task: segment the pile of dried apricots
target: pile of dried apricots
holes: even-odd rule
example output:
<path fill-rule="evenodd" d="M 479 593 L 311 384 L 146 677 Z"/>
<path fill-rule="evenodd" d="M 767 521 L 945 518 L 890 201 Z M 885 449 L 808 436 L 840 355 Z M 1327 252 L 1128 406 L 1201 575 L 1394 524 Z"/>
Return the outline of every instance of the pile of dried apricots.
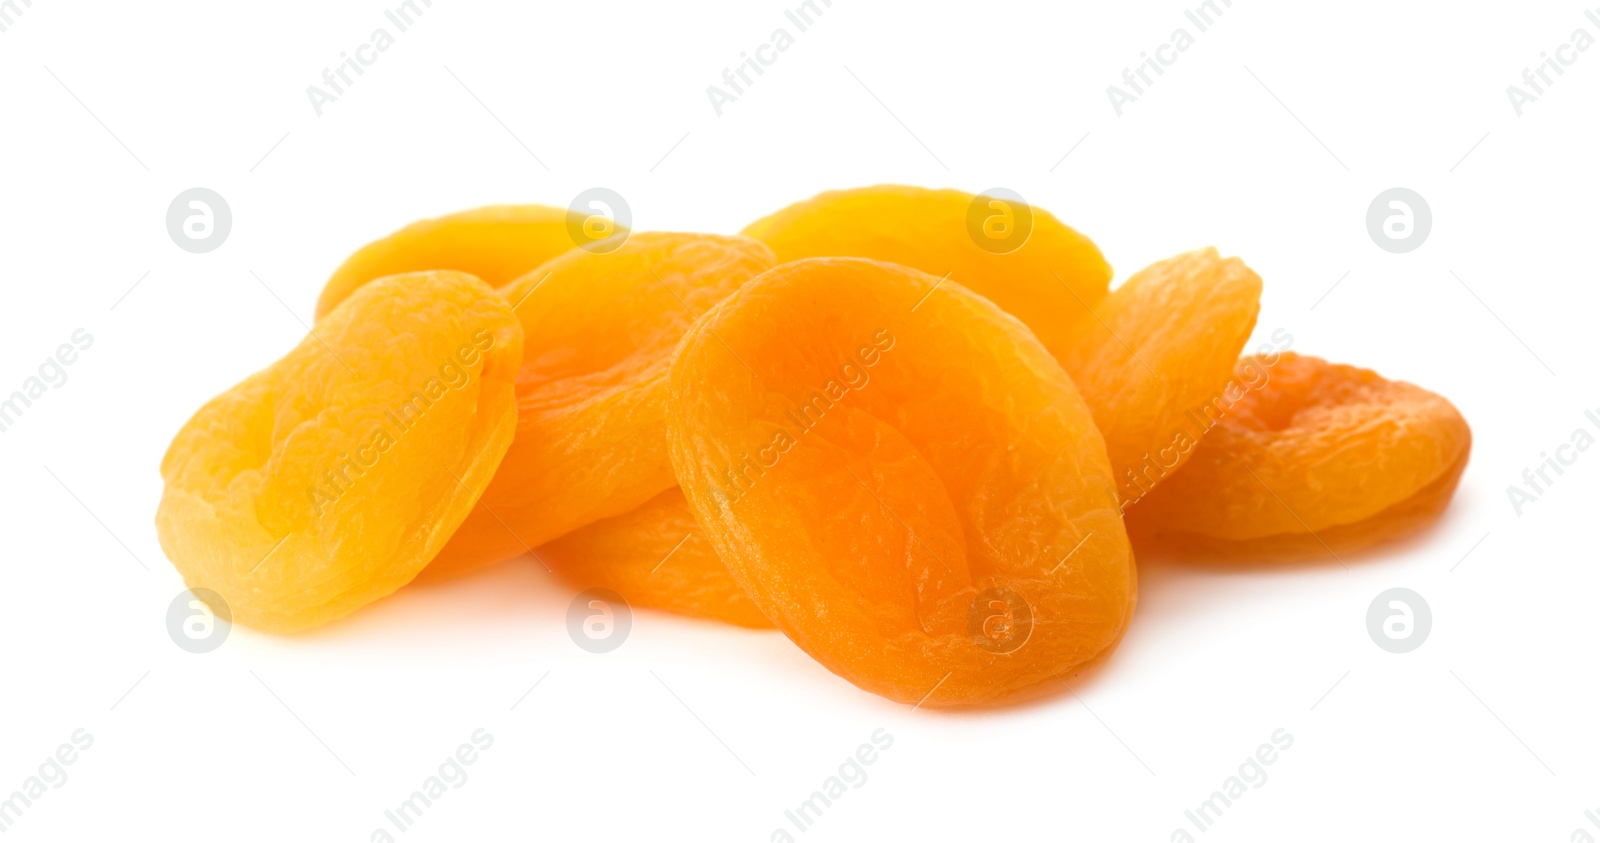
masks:
<path fill-rule="evenodd" d="M 577 588 L 608 587 L 633 604 L 782 632 L 829 669 L 865 690 L 905 703 L 955 707 L 1004 701 L 1048 690 L 1052 680 L 1110 653 L 1127 629 L 1136 601 L 1135 547 L 1164 545 L 1178 556 L 1273 560 L 1362 546 L 1417 529 L 1446 507 L 1470 453 L 1470 429 L 1449 401 L 1415 386 L 1289 351 L 1283 332 L 1241 359 L 1257 319 L 1262 280 L 1241 261 L 1204 248 L 1155 263 L 1110 291 L 1111 270 L 1094 243 L 1044 211 L 1015 201 L 948 190 L 882 186 L 826 193 L 751 223 L 739 236 L 614 231 L 586 240 L 566 209 L 498 205 L 417 223 L 357 251 L 327 281 L 312 332 L 290 354 L 204 405 L 175 437 L 160 467 L 166 484 L 157 519 L 161 544 L 190 587 L 218 593 L 238 623 L 281 634 L 329 623 L 417 579 L 444 579 L 531 552 Z"/>

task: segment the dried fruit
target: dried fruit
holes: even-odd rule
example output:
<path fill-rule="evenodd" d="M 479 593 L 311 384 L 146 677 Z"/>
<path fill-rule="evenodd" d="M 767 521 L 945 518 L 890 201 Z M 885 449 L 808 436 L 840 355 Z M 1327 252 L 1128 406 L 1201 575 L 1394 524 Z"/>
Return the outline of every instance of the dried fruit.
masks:
<path fill-rule="evenodd" d="M 360 286 L 376 278 L 394 274 L 432 270 L 454 270 L 469 273 L 493 287 L 500 287 L 576 245 L 569 231 L 568 210 L 539 205 L 500 205 L 488 206 L 413 223 L 356 251 L 334 272 L 319 297 L 316 314 L 319 319 Z"/>
<path fill-rule="evenodd" d="M 165 487 L 156 520 L 162 547 L 191 588 L 208 588 L 223 596 L 238 623 L 274 632 L 293 632 L 329 622 L 401 587 L 428 563 L 485 488 L 512 439 L 516 421 L 514 380 L 522 352 L 522 331 L 506 302 L 476 278 L 452 271 L 392 276 L 364 286 L 331 313 L 287 356 L 205 404 L 177 434 L 161 464 Z"/>
<path fill-rule="evenodd" d="M 516 438 L 484 496 L 423 576 L 427 579 L 448 577 L 516 556 L 593 521 L 627 512 L 677 483 L 667 453 L 665 433 L 665 380 L 671 351 L 694 319 L 774 262 L 769 248 L 750 239 L 695 234 L 637 233 L 612 252 L 571 250 L 502 289 L 528 337 L 516 388 L 519 413 Z"/>
<path fill-rule="evenodd" d="M 753 222 L 741 233 L 771 245 L 780 263 L 808 257 L 861 257 L 896 263 L 952 280 L 983 296 L 1026 324 L 1058 359 L 1076 334 L 1075 327 L 1106 295 L 1112 272 L 1094 243 L 1045 211 L 1012 198 L 892 185 L 826 192 Z"/>
<path fill-rule="evenodd" d="M 1292 338 L 1240 359 L 1258 316 L 1262 280 L 1240 261 L 1206 248 L 1151 265 L 1108 293 L 1111 271 L 1092 241 L 1006 190 L 968 193 L 887 185 L 821 194 L 750 224 L 741 237 L 620 231 L 610 213 L 626 205 L 604 188 L 585 191 L 598 215 L 541 206 L 493 206 L 419 222 L 358 250 L 331 276 L 318 302 L 316 330 L 281 360 L 207 403 L 177 434 L 162 463 L 159 541 L 198 599 L 226 601 L 234 621 L 286 633 L 333 621 L 415 579 L 442 579 L 528 552 L 577 588 L 647 607 L 754 628 L 777 628 L 831 671 L 865 690 L 908 704 L 953 707 L 1008 702 L 1048 692 L 1067 674 L 1111 658 L 1137 603 L 1136 549 L 1261 561 L 1339 552 L 1418 529 L 1446 508 L 1470 456 L 1471 430 L 1445 398 L 1364 370 L 1282 352 Z M 616 648 L 627 635 L 581 640 L 601 628 L 576 599 L 566 617 L 575 642 L 594 653 Z"/>
<path fill-rule="evenodd" d="M 1186 461 L 1213 420 L 1213 404 L 1220 400 L 1257 319 L 1262 280 L 1238 258 L 1221 258 L 1213 247 L 1158 262 L 1133 275 L 1096 308 L 1095 319 L 1085 321 L 1060 360 L 1081 393 L 1105 439 L 1119 493 L 1126 505 L 1137 500 Z"/>
<path fill-rule="evenodd" d="M 674 486 L 632 511 L 585 526 L 539 548 L 537 552 L 550 568 L 577 589 L 608 588 L 618 593 L 633 606 L 656 608 L 694 617 L 711 618 L 750 628 L 771 628 L 771 624 L 732 577 L 705 536 L 680 489 Z"/>
<path fill-rule="evenodd" d="M 1471 432 L 1462 416 L 1448 400 L 1408 383 L 1389 381 L 1369 370 L 1287 353 L 1245 358 L 1240 365 L 1266 372 L 1265 384 L 1240 396 L 1199 444 L 1189 463 L 1129 512 L 1130 528 L 1143 535 L 1165 536 L 1170 544 L 1243 556 L 1322 554 L 1359 547 L 1412 529 L 1440 512 L 1448 502 L 1471 451 Z"/>
<path fill-rule="evenodd" d="M 763 613 L 809 654 L 859 687 L 902 702 L 946 707 L 996 701 L 1029 692 L 1114 647 L 1132 612 L 1135 574 L 1101 438 L 1070 380 L 1029 331 L 980 295 L 913 269 L 862 259 L 809 259 L 781 266 L 748 283 L 693 326 L 672 365 L 668 422 L 672 461 L 687 497 L 714 548 Z"/>

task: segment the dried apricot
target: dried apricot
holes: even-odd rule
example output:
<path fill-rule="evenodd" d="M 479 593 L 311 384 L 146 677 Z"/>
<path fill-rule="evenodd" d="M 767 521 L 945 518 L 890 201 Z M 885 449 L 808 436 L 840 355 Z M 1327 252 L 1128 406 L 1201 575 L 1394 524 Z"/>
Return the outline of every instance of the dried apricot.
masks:
<path fill-rule="evenodd" d="M 1021 695 L 1113 648 L 1131 616 L 1136 577 L 1101 438 L 1072 383 L 1031 332 L 984 297 L 914 269 L 863 259 L 825 258 L 786 263 L 755 278 L 697 322 L 685 337 L 671 369 L 668 424 L 672 461 L 690 505 L 729 571 L 767 617 L 824 666 L 862 688 L 901 702 L 948 706 L 982 703 Z"/>
<path fill-rule="evenodd" d="M 1131 276 L 1096 308 L 1094 320 L 1085 320 L 1059 360 L 1081 393 L 1105 439 L 1119 493 L 1125 505 L 1135 502 L 1187 460 L 1209 425 L 1210 406 L 1219 399 L 1257 319 L 1262 280 L 1238 258 L 1221 258 L 1213 247 L 1158 262 Z"/>
<path fill-rule="evenodd" d="M 536 550 L 554 572 L 579 589 L 601 587 L 613 590 L 634 606 L 657 608 L 689 616 L 715 619 L 746 627 L 769 629 L 772 625 L 731 576 L 705 536 L 679 488 L 674 486 L 632 511 L 582 527 Z"/>
<path fill-rule="evenodd" d="M 456 270 L 471 274 L 493 287 L 500 287 L 576 245 L 569 231 L 568 210 L 539 205 L 499 205 L 479 208 L 413 223 L 354 252 L 333 274 L 321 292 L 315 313 L 319 319 L 358 287 L 376 278 L 400 273 L 433 270 Z"/>
<path fill-rule="evenodd" d="M 1026 204 L 1017 197 L 974 195 L 955 190 L 884 185 L 823 193 L 751 223 L 741 233 L 771 245 L 780 263 L 808 257 L 861 257 L 896 263 L 952 280 L 985 297 L 1026 324 L 1050 352 L 1059 357 L 1075 334 L 1075 324 L 1106 296 L 1112 271 L 1093 242 L 1043 210 Z"/>
<path fill-rule="evenodd" d="M 768 247 L 747 238 L 693 234 L 642 233 L 611 251 L 570 250 L 502 289 L 528 337 L 516 386 L 519 415 L 515 440 L 484 496 L 423 576 L 430 580 L 466 572 L 525 552 L 593 521 L 627 512 L 677 483 L 667 453 L 665 426 L 665 382 L 671 351 L 695 318 L 774 262 Z"/>
<path fill-rule="evenodd" d="M 1267 373 L 1263 383 L 1233 401 L 1185 466 L 1129 512 L 1130 528 L 1177 544 L 1247 556 L 1325 552 L 1370 543 L 1412 528 L 1440 512 L 1449 501 L 1471 449 L 1471 432 L 1463 417 L 1448 400 L 1408 383 L 1388 381 L 1372 371 L 1290 353 L 1247 357 L 1240 364 Z"/>
<path fill-rule="evenodd" d="M 338 618 L 405 585 L 435 555 L 484 489 L 511 441 L 516 423 L 514 379 L 522 356 L 522 332 L 507 303 L 482 281 L 458 272 L 430 272 L 388 277 L 363 286 L 335 309 L 290 354 L 207 403 L 179 431 L 161 463 L 165 486 L 156 521 L 162 547 L 190 587 L 214 590 L 227 602 L 237 622 L 278 633 L 303 630 Z"/>

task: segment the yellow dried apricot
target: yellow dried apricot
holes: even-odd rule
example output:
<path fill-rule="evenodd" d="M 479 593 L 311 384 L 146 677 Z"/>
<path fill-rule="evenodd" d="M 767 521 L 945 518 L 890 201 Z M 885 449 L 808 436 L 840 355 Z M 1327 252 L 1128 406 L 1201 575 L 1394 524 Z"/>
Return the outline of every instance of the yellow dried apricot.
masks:
<path fill-rule="evenodd" d="M 610 252 L 569 251 L 501 289 L 528 337 L 516 386 L 519 415 L 515 440 L 485 495 L 422 577 L 432 580 L 465 572 L 521 554 L 595 520 L 625 513 L 676 484 L 667 453 L 665 427 L 665 379 L 672 349 L 695 318 L 774 262 L 768 247 L 747 238 L 695 234 L 641 233 Z"/>
<path fill-rule="evenodd" d="M 413 223 L 356 251 L 333 273 L 321 293 L 315 313 L 319 319 L 358 287 L 378 277 L 402 273 L 432 270 L 454 270 L 469 273 L 495 288 L 503 285 L 578 244 L 571 237 L 568 210 L 540 205 L 498 205 L 488 206 Z"/>
<path fill-rule="evenodd" d="M 1290 353 L 1245 358 L 1240 364 L 1267 373 L 1264 383 L 1233 401 L 1186 465 L 1129 512 L 1130 529 L 1142 536 L 1164 537 L 1168 544 L 1244 557 L 1316 554 L 1355 548 L 1410 530 L 1438 514 L 1448 503 L 1471 451 L 1471 429 L 1450 401 L 1411 384 L 1386 380 L 1372 371 Z"/>
<path fill-rule="evenodd" d="M 207 403 L 178 432 L 161 464 L 165 486 L 156 521 L 162 547 L 190 587 L 211 589 L 225 599 L 236 622 L 273 632 L 297 632 L 338 618 L 405 585 L 436 554 L 485 488 L 512 439 L 516 423 L 514 379 L 522 356 L 522 331 L 507 303 L 485 284 L 460 272 L 430 272 L 388 277 L 363 286 L 335 309 L 290 354 Z"/>
<path fill-rule="evenodd" d="M 1073 384 L 1032 333 L 985 298 L 915 269 L 870 260 L 834 258 L 799 260 L 762 273 L 712 310 L 688 331 L 671 368 L 668 425 L 672 461 L 691 507 L 734 579 L 781 630 L 828 669 L 864 689 L 902 702 L 951 707 L 992 702 L 1047 690 L 1056 676 L 1110 651 L 1126 627 L 1135 598 L 1135 574 L 1102 440 Z"/>
<path fill-rule="evenodd" d="M 674 486 L 632 511 L 585 526 L 537 549 L 538 554 L 554 572 L 578 589 L 608 588 L 635 606 L 657 608 L 693 617 L 711 618 L 750 628 L 771 628 L 771 624 L 734 580 L 708 541 L 679 488 Z"/>
<path fill-rule="evenodd" d="M 1015 196 L 969 194 L 958 190 L 882 185 L 824 193 L 790 206 L 748 225 L 742 233 L 770 245 L 781 263 L 808 257 L 860 257 L 892 262 L 952 280 L 985 297 L 1027 325 L 1051 353 L 1059 358 L 1076 334 L 1076 323 L 1106 296 L 1112 271 L 1093 242 L 1040 208 L 1030 206 Z"/>
<path fill-rule="evenodd" d="M 1059 360 L 1086 401 L 1104 438 L 1123 505 L 1132 504 L 1181 466 L 1209 427 L 1210 405 L 1218 400 L 1256 323 L 1262 280 L 1238 258 L 1221 258 L 1213 247 L 1158 262 L 1133 275 L 1098 306 L 1093 320 L 1085 320 Z"/>

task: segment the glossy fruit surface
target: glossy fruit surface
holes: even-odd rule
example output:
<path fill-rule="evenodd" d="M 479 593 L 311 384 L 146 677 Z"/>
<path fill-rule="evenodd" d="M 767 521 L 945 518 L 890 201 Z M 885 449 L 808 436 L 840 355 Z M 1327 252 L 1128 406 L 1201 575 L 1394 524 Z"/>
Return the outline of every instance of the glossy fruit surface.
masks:
<path fill-rule="evenodd" d="M 1384 379 L 1373 371 L 1286 352 L 1274 358 L 1251 357 L 1243 361 L 1267 372 L 1266 384 L 1245 394 L 1200 443 L 1188 464 L 1129 511 L 1130 522 L 1142 533 L 1203 540 L 1195 544 L 1248 544 L 1265 551 L 1317 550 L 1333 536 L 1346 548 L 1403 532 L 1447 505 L 1471 450 L 1471 430 L 1450 401 L 1411 384 Z"/>
<path fill-rule="evenodd" d="M 1237 258 L 1222 258 L 1209 247 L 1159 262 L 1133 275 L 1098 306 L 1094 318 L 1083 323 L 1061 362 L 1087 403 L 1105 439 L 1121 498 L 1134 502 L 1180 468 L 1218 415 L 1216 405 L 1224 400 L 1237 360 L 1256 323 L 1262 280 Z"/>
<path fill-rule="evenodd" d="M 454 270 L 471 274 L 493 287 L 500 287 L 576 245 L 570 233 L 568 210 L 540 205 L 500 205 L 483 207 L 413 223 L 356 251 L 331 275 L 318 300 L 316 315 L 319 319 L 361 285 L 387 275 L 434 270 Z"/>
<path fill-rule="evenodd" d="M 666 377 L 672 351 L 694 319 L 774 263 L 769 249 L 751 239 L 698 234 L 642 233 L 630 236 L 620 248 L 602 253 L 573 249 L 501 289 L 528 337 L 516 386 L 518 417 L 516 437 L 489 489 L 423 577 L 429 579 L 453 576 L 519 555 L 596 520 L 626 513 L 676 484 L 666 447 Z"/>
<path fill-rule="evenodd" d="M 269 631 L 290 632 L 325 624 L 401 587 L 429 562 L 481 494 L 511 442 L 516 423 L 514 380 L 522 353 L 522 331 L 505 300 L 472 276 L 453 272 L 432 272 L 388 277 L 364 286 L 330 314 L 288 355 L 205 404 L 177 434 L 160 465 L 165 486 L 156 521 L 162 547 L 191 588 L 207 588 L 223 596 L 236 622 Z"/>
<path fill-rule="evenodd" d="M 576 589 L 606 588 L 616 592 L 634 607 L 657 608 L 693 617 L 713 619 L 751 628 L 773 627 L 729 573 L 697 522 L 680 489 L 674 486 L 634 510 L 584 526 L 536 550 L 549 567 Z"/>
<path fill-rule="evenodd" d="M 1070 380 L 1029 331 L 979 295 L 914 269 L 861 259 L 811 259 L 779 266 L 747 284 L 690 329 L 671 370 L 669 426 L 672 459 L 688 500 L 724 563 L 766 616 L 820 663 L 862 688 L 911 705 L 948 706 L 994 702 L 1031 692 L 1113 647 L 1132 613 L 1135 574 L 1101 438 Z"/>
<path fill-rule="evenodd" d="M 780 263 L 808 257 L 862 257 L 899 264 L 960 283 L 1024 322 L 1051 353 L 1060 356 L 1075 335 L 1076 327 L 1106 295 L 1112 271 L 1093 242 L 1040 208 L 998 196 L 977 196 L 957 190 L 883 185 L 823 193 L 792 205 L 748 225 L 742 233 L 771 245 Z"/>

